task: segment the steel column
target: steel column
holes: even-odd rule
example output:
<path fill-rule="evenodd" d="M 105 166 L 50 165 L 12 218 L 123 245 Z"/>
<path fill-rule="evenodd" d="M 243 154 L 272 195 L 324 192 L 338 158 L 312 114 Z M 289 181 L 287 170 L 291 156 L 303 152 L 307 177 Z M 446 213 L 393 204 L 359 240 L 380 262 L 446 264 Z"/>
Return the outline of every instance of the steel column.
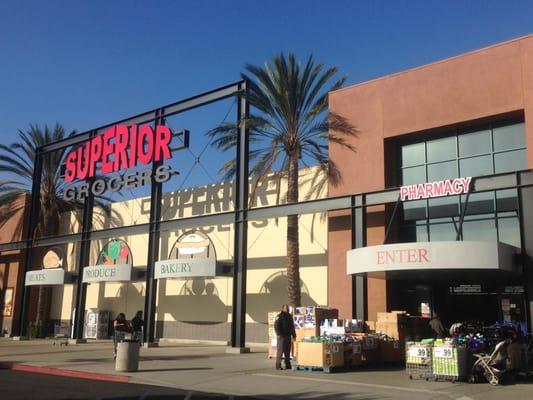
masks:
<path fill-rule="evenodd" d="M 145 294 L 144 317 L 145 322 L 144 331 L 144 343 L 152 343 L 155 339 L 155 323 L 157 282 L 154 278 L 154 266 L 159 257 L 160 227 L 161 213 L 162 189 L 162 183 L 156 182 L 154 177 L 157 169 L 163 162 L 154 160 L 152 164 L 151 200 L 150 213 L 150 228 L 148 242 L 148 248 L 147 265 L 145 287 Z M 161 109 L 156 111 L 156 116 L 155 125 L 163 125 L 165 122 Z"/>
<path fill-rule="evenodd" d="M 533 243 L 533 232 L 527 228 L 533 226 L 533 207 L 530 206 L 533 204 L 533 187 L 528 186 L 526 187 L 519 187 L 518 192 L 519 222 L 521 237 L 521 257 L 523 265 L 526 309 L 526 319 L 529 333 L 533 335 Z M 533 171 L 517 173 L 518 182 L 519 186 L 529 184 L 533 184 Z"/>
<path fill-rule="evenodd" d="M 352 196 L 351 219 L 352 249 L 364 247 L 366 244 L 366 211 L 364 207 L 364 195 Z M 354 318 L 365 320 L 367 319 L 367 279 L 366 274 L 357 274 L 352 276 L 352 314 Z"/>
<path fill-rule="evenodd" d="M 236 163 L 235 200 L 234 251 L 233 299 L 232 308 L 231 343 L 231 347 L 245 348 L 246 289 L 247 277 L 247 223 L 246 210 L 248 207 L 248 193 L 249 189 L 248 177 L 249 145 L 248 130 L 246 126 L 249 115 L 249 106 L 247 98 L 247 89 L 246 82 L 242 82 L 239 86 L 239 92 L 237 112 L 238 120 L 238 129 Z"/>
<path fill-rule="evenodd" d="M 26 332 L 26 322 L 27 318 L 30 288 L 25 285 L 25 273 L 30 270 L 32 266 L 32 255 L 33 242 L 35 234 L 35 230 L 38 225 L 40 210 L 40 200 L 43 159 L 42 161 L 43 154 L 40 148 L 37 148 L 35 154 L 31 196 L 29 213 L 27 215 L 27 223 L 28 228 L 26 234 L 26 240 L 27 246 L 25 250 L 23 270 L 22 303 L 19 316 L 18 332 L 16 332 L 16 336 L 25 336 Z"/>
<path fill-rule="evenodd" d="M 83 283 L 83 268 L 89 265 L 90 259 L 91 235 L 93 217 L 94 201 L 94 195 L 89 191 L 89 195 L 85 198 L 84 202 L 81 239 L 77 270 L 78 270 L 76 289 L 74 320 L 73 322 L 74 326 L 73 339 L 83 339 L 83 334 L 85 318 L 85 309 L 86 301 L 87 283 Z"/>

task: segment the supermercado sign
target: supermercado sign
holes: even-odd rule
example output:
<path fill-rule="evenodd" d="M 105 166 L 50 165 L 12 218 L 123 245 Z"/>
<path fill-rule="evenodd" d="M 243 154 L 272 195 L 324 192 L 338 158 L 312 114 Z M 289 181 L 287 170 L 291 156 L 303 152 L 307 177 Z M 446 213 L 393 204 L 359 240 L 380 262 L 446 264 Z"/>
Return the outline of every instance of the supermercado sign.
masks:
<path fill-rule="evenodd" d="M 132 266 L 128 264 L 116 264 L 112 265 L 100 265 L 84 267 L 83 270 L 83 278 L 82 280 L 84 283 L 99 282 L 130 281 L 132 272 Z"/>
<path fill-rule="evenodd" d="M 472 178 L 470 176 L 465 178 L 458 178 L 451 180 L 445 180 L 433 182 L 402 186 L 400 189 L 400 199 L 401 201 L 422 199 L 436 197 L 464 194 L 469 191 Z"/>
<path fill-rule="evenodd" d="M 77 148 L 68 153 L 65 160 L 65 183 L 71 183 L 77 180 L 86 180 L 100 176 L 105 176 L 126 169 L 130 169 L 142 165 L 147 165 L 154 161 L 169 160 L 172 156 L 170 145 L 172 138 L 172 132 L 167 126 L 157 125 L 154 130 L 149 124 L 128 126 L 119 124 L 108 129 L 102 134 L 92 138 Z M 170 167 L 166 165 L 160 165 L 153 175 L 151 167 L 150 169 L 131 172 L 123 175 L 117 174 L 107 179 L 101 178 L 95 179 L 77 186 L 70 185 L 65 191 L 64 198 L 68 200 L 78 199 L 82 200 L 90 194 L 101 195 L 106 191 L 117 191 L 123 188 L 132 188 L 151 183 L 152 175 L 156 182 L 164 182 L 171 178 Z"/>
<path fill-rule="evenodd" d="M 155 262 L 154 279 L 173 278 L 206 277 L 212 277 L 216 276 L 216 259 L 194 259 L 196 258 L 187 259 L 181 258 L 183 259 L 175 259 L 159 261 Z"/>
<path fill-rule="evenodd" d="M 372 272 L 411 270 L 454 269 L 499 269 L 513 271 L 513 254 L 518 250 L 509 245 L 494 241 L 447 241 L 439 242 L 404 243 L 364 247 L 347 251 L 347 274 L 354 274 Z"/>

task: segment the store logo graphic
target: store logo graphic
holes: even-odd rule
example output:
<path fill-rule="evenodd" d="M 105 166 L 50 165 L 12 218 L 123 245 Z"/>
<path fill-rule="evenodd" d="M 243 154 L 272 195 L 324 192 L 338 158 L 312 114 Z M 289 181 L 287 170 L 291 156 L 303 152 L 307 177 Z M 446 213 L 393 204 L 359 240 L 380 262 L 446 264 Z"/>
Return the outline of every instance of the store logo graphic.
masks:
<path fill-rule="evenodd" d="M 107 129 L 102 135 L 95 136 L 67 154 L 64 169 L 64 179 L 67 184 L 71 184 L 76 180 L 87 180 L 94 178 L 89 182 L 85 182 L 77 186 L 68 185 L 64 192 L 64 199 L 68 201 L 85 199 L 90 193 L 96 196 L 100 196 L 107 191 L 116 192 L 122 189 L 130 189 L 145 185 L 152 182 L 161 183 L 168 181 L 172 175 L 171 166 L 163 164 L 158 166 L 154 172 L 151 168 L 129 172 L 120 176 L 119 171 L 134 168 L 138 166 L 171 159 L 173 151 L 188 147 L 188 131 L 183 131 L 175 134 L 183 135 L 183 145 L 178 148 L 171 148 L 170 144 L 174 135 L 168 126 L 157 125 L 153 129 L 149 124 L 128 126 L 120 124 Z M 113 173 L 118 173 L 110 177 L 105 176 Z"/>
<path fill-rule="evenodd" d="M 83 268 L 83 282 L 87 283 L 94 282 L 121 281 L 131 281 L 132 263 L 133 265 L 131 251 L 128 245 L 124 240 L 118 239 L 113 239 L 106 244 L 100 252 L 97 261 L 97 265 Z"/>
<path fill-rule="evenodd" d="M 154 275 L 155 279 L 168 278 L 210 277 L 216 276 L 216 254 L 214 246 L 209 237 L 200 231 L 192 231 L 184 234 L 177 240 L 170 253 L 169 260 L 163 260 L 155 263 Z"/>
<path fill-rule="evenodd" d="M 59 248 L 54 248 L 47 251 L 42 260 L 42 269 L 38 270 L 28 271 L 25 278 L 25 286 L 44 285 L 59 285 L 65 283 L 65 272 L 63 268 L 64 258 L 63 253 Z"/>

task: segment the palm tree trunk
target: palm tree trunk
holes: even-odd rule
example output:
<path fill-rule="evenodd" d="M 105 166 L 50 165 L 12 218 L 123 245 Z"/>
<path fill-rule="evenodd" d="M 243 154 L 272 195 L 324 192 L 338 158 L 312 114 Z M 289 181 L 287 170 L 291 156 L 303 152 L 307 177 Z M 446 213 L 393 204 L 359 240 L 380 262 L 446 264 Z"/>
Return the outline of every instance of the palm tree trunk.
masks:
<path fill-rule="evenodd" d="M 288 300 L 290 305 L 295 306 L 301 306 L 301 292 L 299 266 L 299 228 L 298 215 L 289 215 L 287 218 L 287 266 L 288 288 Z M 298 155 L 290 155 L 288 174 L 287 202 L 292 203 L 298 201 Z"/>

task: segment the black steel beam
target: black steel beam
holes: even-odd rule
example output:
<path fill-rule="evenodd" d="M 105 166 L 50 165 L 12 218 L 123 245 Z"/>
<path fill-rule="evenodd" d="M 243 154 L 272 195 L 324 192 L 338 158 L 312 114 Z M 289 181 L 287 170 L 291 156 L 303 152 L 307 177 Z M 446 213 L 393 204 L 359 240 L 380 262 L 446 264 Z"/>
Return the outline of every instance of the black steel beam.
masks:
<path fill-rule="evenodd" d="M 35 154 L 31 196 L 29 212 L 27 216 L 27 220 L 28 228 L 26 232 L 26 240 L 27 246 L 24 253 L 24 262 L 22 270 L 23 274 L 22 298 L 22 302 L 20 310 L 18 332 L 15 332 L 15 336 L 26 336 L 26 324 L 28 312 L 30 288 L 25 285 L 25 273 L 31 269 L 33 260 L 32 259 L 33 254 L 32 247 L 36 229 L 38 225 L 40 210 L 40 201 L 43 159 L 43 155 L 38 148 Z"/>
<path fill-rule="evenodd" d="M 19 250 L 23 250 L 28 247 L 28 243 L 25 241 L 19 241 L 17 242 L 5 243 L 1 243 L 0 246 L 0 252 L 6 251 Z"/>
<path fill-rule="evenodd" d="M 362 206 L 365 202 L 364 195 L 357 195 L 352 197 L 351 219 L 352 249 L 359 248 L 366 246 L 366 210 Z M 366 274 L 356 274 L 352 276 L 352 299 L 353 303 L 352 308 L 352 314 L 354 318 L 366 321 L 368 313 L 367 300 L 367 279 Z"/>
<path fill-rule="evenodd" d="M 162 194 L 162 183 L 156 181 L 154 177 L 157 169 L 163 162 L 153 160 L 152 165 L 151 200 L 150 213 L 150 228 L 148 240 L 148 247 L 147 264 L 145 284 L 145 293 L 144 315 L 145 325 L 143 334 L 145 343 L 150 343 L 154 342 L 155 336 L 155 319 L 157 291 L 157 280 L 154 279 L 154 268 L 155 262 L 159 260 L 160 227 Z M 162 116 L 162 110 L 157 110 L 157 115 L 156 124 L 164 124 L 165 120 Z"/>
<path fill-rule="evenodd" d="M 247 211 L 247 216 L 249 221 L 279 217 L 284 217 L 290 215 L 299 215 L 338 210 L 349 209 L 351 205 L 351 196 L 341 196 L 343 197 L 325 198 L 326 199 L 311 200 L 290 204 L 278 205 L 249 209 Z"/>
<path fill-rule="evenodd" d="M 42 146 L 40 150 L 44 153 L 75 145 L 87 141 L 90 137 L 93 131 L 99 132 L 115 125 L 120 124 L 140 124 L 152 122 L 158 117 L 158 111 L 160 117 L 167 117 L 220 100 L 233 96 L 239 89 L 241 82 L 235 82 L 207 92 L 152 110 L 124 119 L 108 124 L 99 127 L 93 130 L 89 131 L 52 143 Z"/>
<path fill-rule="evenodd" d="M 247 277 L 247 220 L 246 211 L 248 204 L 248 179 L 249 145 L 248 130 L 246 126 L 249 115 L 249 105 L 245 95 L 246 91 L 246 82 L 239 84 L 239 91 L 241 95 L 238 100 L 237 115 L 239 126 L 239 132 L 237 140 L 235 200 L 234 255 L 233 296 L 232 310 L 231 343 L 231 347 L 245 348 L 246 289 Z"/>
<path fill-rule="evenodd" d="M 533 231 L 527 228 L 533 226 L 533 194 L 533 179 L 533 171 L 516 173 L 517 182 L 521 187 L 518 191 L 519 217 L 520 230 L 521 234 L 521 257 L 523 265 L 525 295 L 526 309 L 526 320 L 529 334 L 533 334 Z"/>
<path fill-rule="evenodd" d="M 89 265 L 90 260 L 91 238 L 91 234 L 93 218 L 94 204 L 94 195 L 90 192 L 84 201 L 82 224 L 81 229 L 81 240 L 80 251 L 78 257 L 77 268 L 78 274 L 76 286 L 74 318 L 73 325 L 74 329 L 73 336 L 74 339 L 82 339 L 85 320 L 85 310 L 86 300 L 87 284 L 83 282 L 83 268 Z M 97 132 L 93 130 L 91 137 L 97 134 Z M 91 183 L 94 179 L 93 177 L 90 181 Z"/>

